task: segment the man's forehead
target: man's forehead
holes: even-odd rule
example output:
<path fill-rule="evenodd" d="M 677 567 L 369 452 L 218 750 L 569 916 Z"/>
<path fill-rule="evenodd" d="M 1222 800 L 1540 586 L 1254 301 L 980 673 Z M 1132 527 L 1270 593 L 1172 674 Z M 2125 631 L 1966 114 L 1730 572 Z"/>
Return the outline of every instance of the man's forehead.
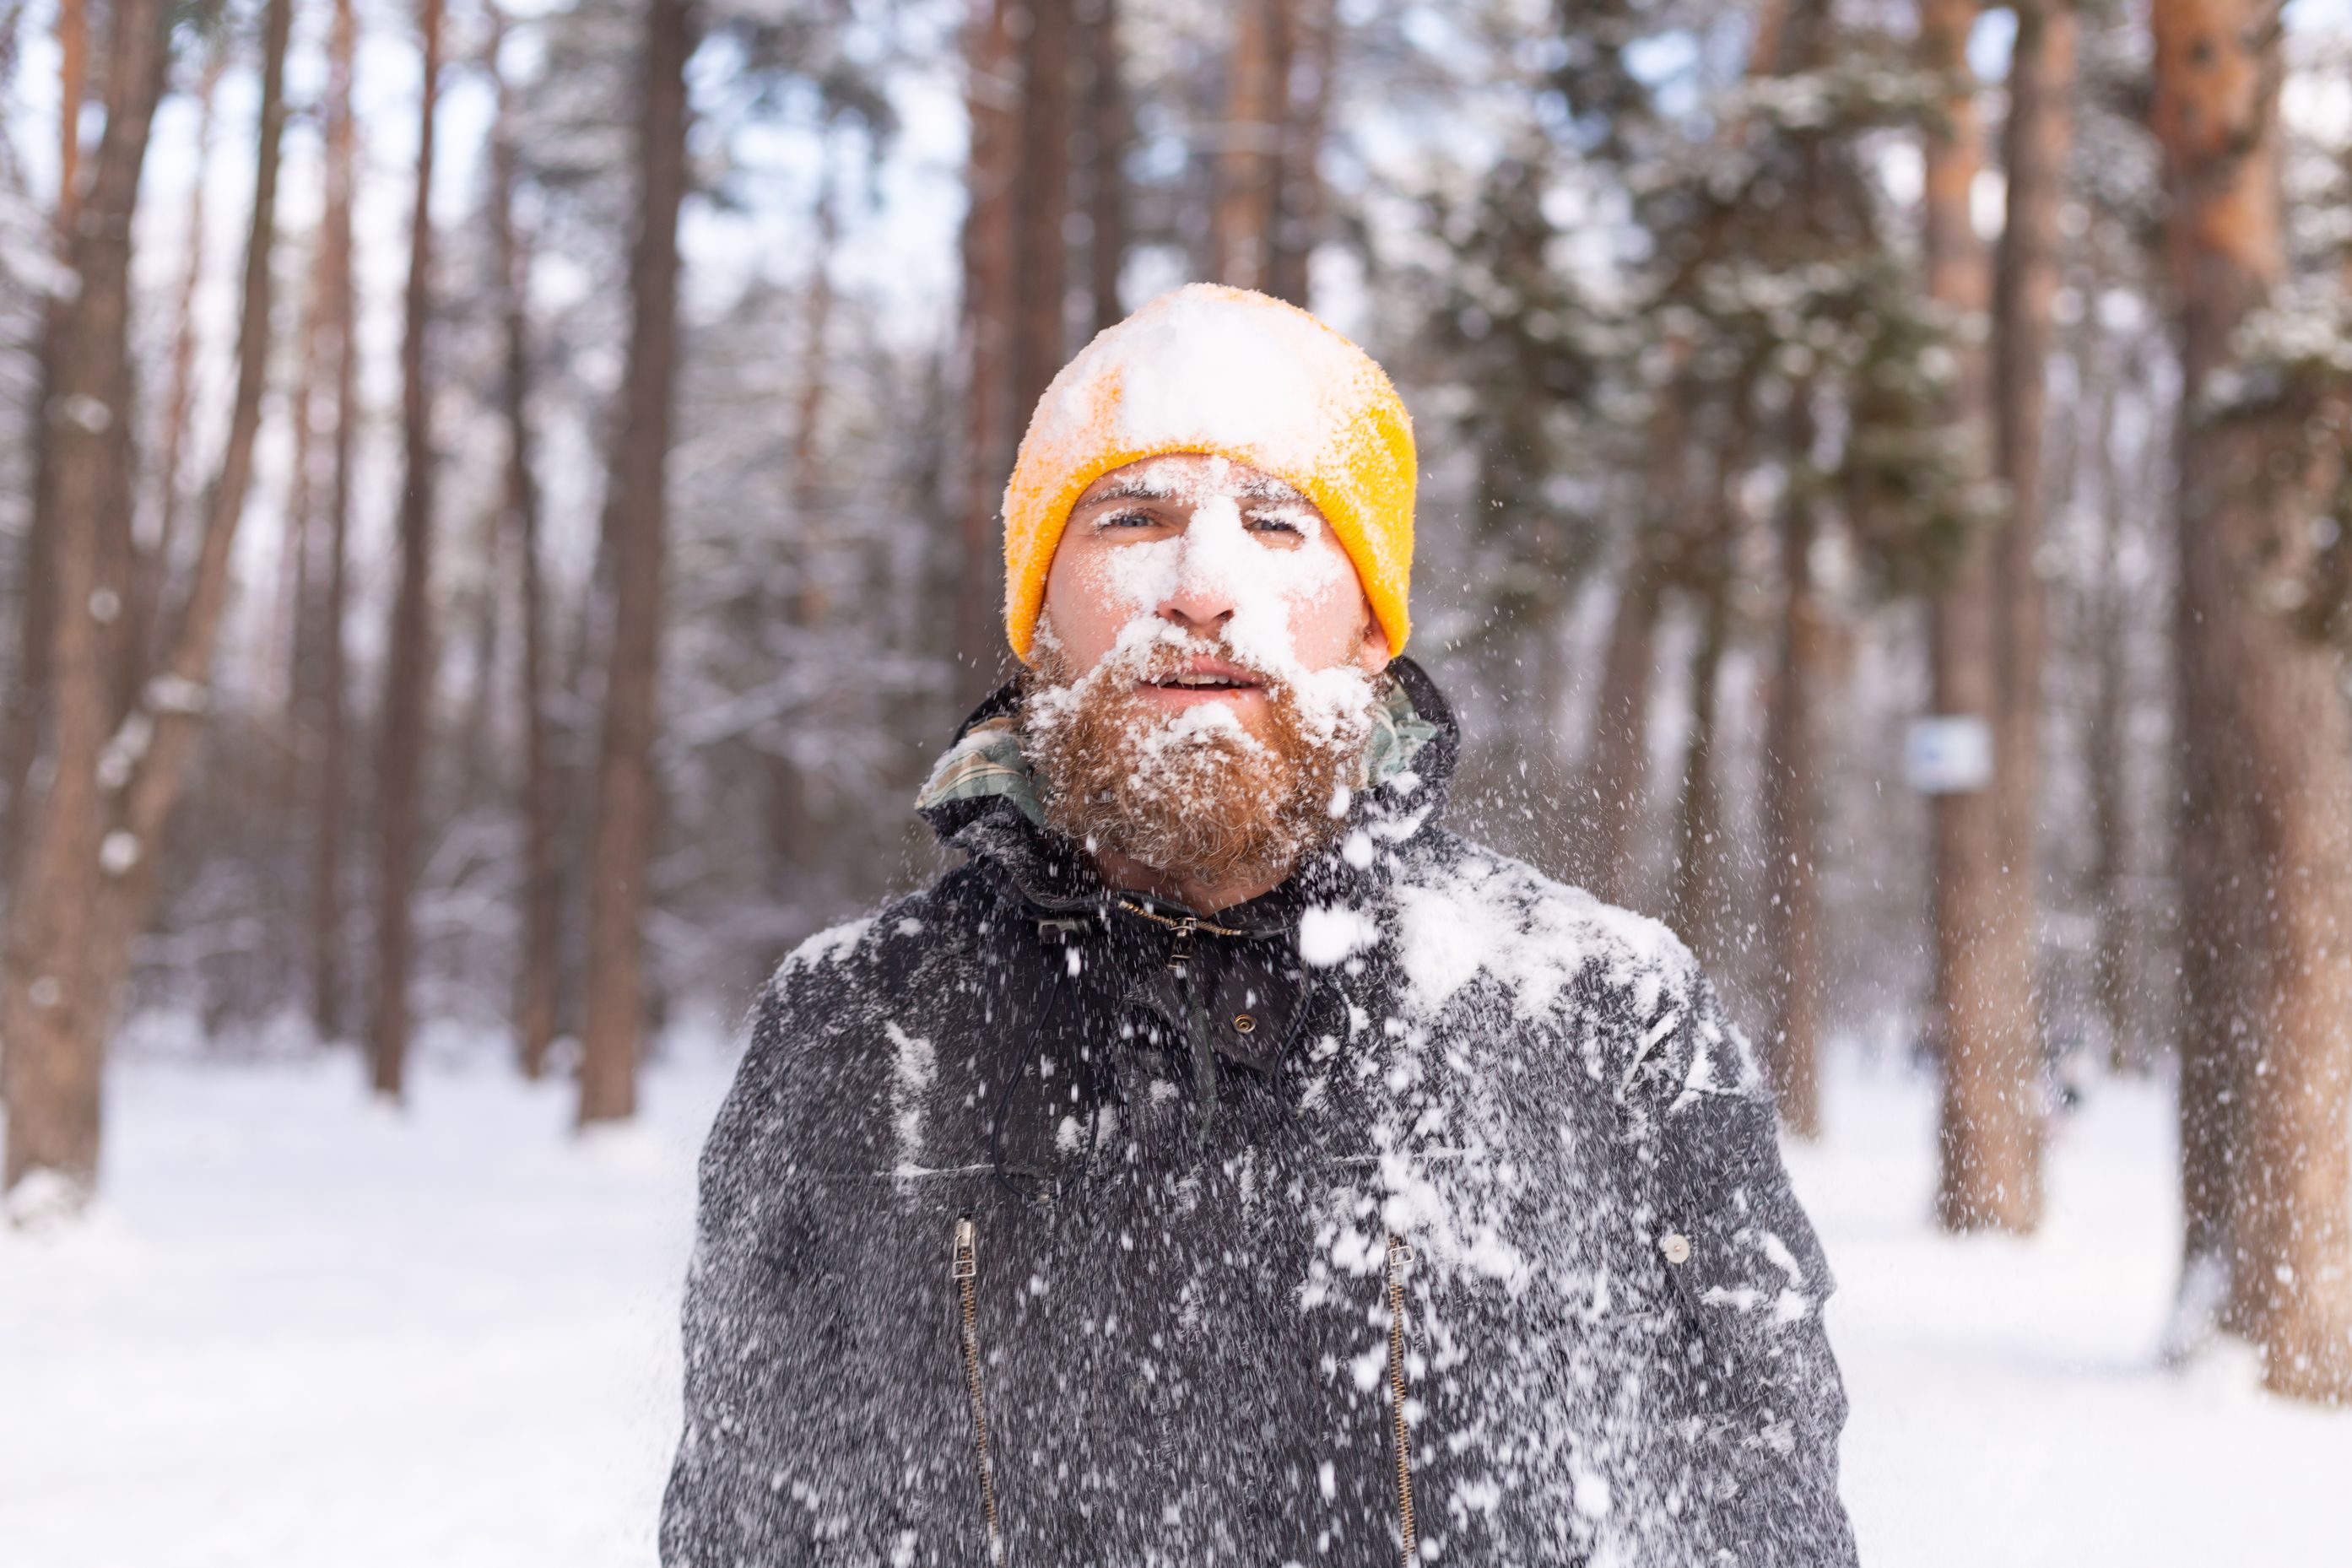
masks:
<path fill-rule="evenodd" d="M 1090 486 L 1081 500 L 1090 502 L 1117 499 L 1165 500 L 1200 496 L 1204 490 L 1269 502 L 1310 504 L 1303 494 L 1286 481 L 1229 458 L 1202 454 L 1169 454 L 1137 461 L 1112 471 Z"/>

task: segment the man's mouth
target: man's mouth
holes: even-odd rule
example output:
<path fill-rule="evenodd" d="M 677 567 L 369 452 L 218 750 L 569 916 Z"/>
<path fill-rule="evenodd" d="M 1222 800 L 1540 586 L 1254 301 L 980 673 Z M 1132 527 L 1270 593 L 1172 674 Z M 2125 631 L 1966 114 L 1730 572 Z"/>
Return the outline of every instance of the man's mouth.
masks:
<path fill-rule="evenodd" d="M 1208 693 L 1254 690 L 1262 689 L 1265 683 L 1261 679 L 1239 668 L 1215 659 L 1197 658 L 1177 669 L 1163 673 L 1145 683 L 1155 689 L 1181 693 Z"/>

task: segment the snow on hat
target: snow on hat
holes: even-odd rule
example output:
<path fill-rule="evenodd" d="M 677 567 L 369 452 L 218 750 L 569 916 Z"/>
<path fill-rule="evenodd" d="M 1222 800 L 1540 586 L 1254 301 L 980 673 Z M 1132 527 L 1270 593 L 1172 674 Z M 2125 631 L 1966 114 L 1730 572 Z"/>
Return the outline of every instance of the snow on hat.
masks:
<path fill-rule="evenodd" d="M 1053 558 L 1074 504 L 1095 479 L 1127 464 L 1166 454 L 1202 453 L 1239 461 L 1286 481 L 1315 503 L 1347 552 L 1393 655 L 1407 641 L 1416 469 L 1409 415 L 1389 378 L 1363 351 L 1305 310 L 1255 291 L 1194 283 L 1160 297 L 1097 336 L 1056 375 L 1031 417 L 1004 499 L 1007 634 L 1015 654 L 1027 662 Z"/>

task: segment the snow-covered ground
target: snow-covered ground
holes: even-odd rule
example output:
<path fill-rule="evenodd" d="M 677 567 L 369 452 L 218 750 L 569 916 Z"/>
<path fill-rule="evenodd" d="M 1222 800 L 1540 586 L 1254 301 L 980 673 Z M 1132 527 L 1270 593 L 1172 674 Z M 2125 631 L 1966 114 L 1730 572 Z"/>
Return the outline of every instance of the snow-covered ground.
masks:
<path fill-rule="evenodd" d="M 369 1108 L 348 1059 L 247 1067 L 131 1063 L 111 1079 L 106 1207 L 95 1221 L 59 1236 L 0 1235 L 0 1561 L 12 1568 L 583 1568 L 652 1563 L 653 1521 L 677 1419 L 673 1311 L 688 1240 L 694 1148 L 725 1084 L 724 1048 L 703 1037 L 647 1075 L 642 1125 L 583 1145 L 569 1134 L 567 1096 L 491 1067 L 428 1066 L 404 1114 Z M 1933 1099 L 1917 1079 L 1849 1066 L 1832 1078 L 1830 1141 L 1791 1157 L 1843 1283 L 1832 1320 L 1854 1402 L 1843 1461 L 1865 1561 L 1875 1568 L 2338 1567 L 2352 1563 L 2352 1417 L 2294 1408 L 2252 1391 L 2241 1367 L 2168 1376 L 2151 1360 L 2171 1281 L 2173 1225 L 2168 1104 L 2157 1086 L 2107 1087 L 2067 1130 L 2054 1157 L 2051 1224 L 2034 1241 L 1943 1239 L 1927 1226 Z"/>

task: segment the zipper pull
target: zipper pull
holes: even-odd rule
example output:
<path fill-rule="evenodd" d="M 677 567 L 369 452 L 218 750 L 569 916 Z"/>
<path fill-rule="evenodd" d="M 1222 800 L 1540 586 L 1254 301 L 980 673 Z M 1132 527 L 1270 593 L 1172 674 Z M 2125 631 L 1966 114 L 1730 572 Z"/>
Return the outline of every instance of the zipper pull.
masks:
<path fill-rule="evenodd" d="M 959 1280 L 976 1279 L 976 1223 L 969 1215 L 958 1217 L 953 1233 L 953 1258 L 950 1277 Z"/>
<path fill-rule="evenodd" d="M 1195 917 L 1187 916 L 1176 922 L 1168 960 L 1168 966 L 1181 976 L 1186 974 L 1195 955 L 1193 944 L 1199 923 Z"/>

